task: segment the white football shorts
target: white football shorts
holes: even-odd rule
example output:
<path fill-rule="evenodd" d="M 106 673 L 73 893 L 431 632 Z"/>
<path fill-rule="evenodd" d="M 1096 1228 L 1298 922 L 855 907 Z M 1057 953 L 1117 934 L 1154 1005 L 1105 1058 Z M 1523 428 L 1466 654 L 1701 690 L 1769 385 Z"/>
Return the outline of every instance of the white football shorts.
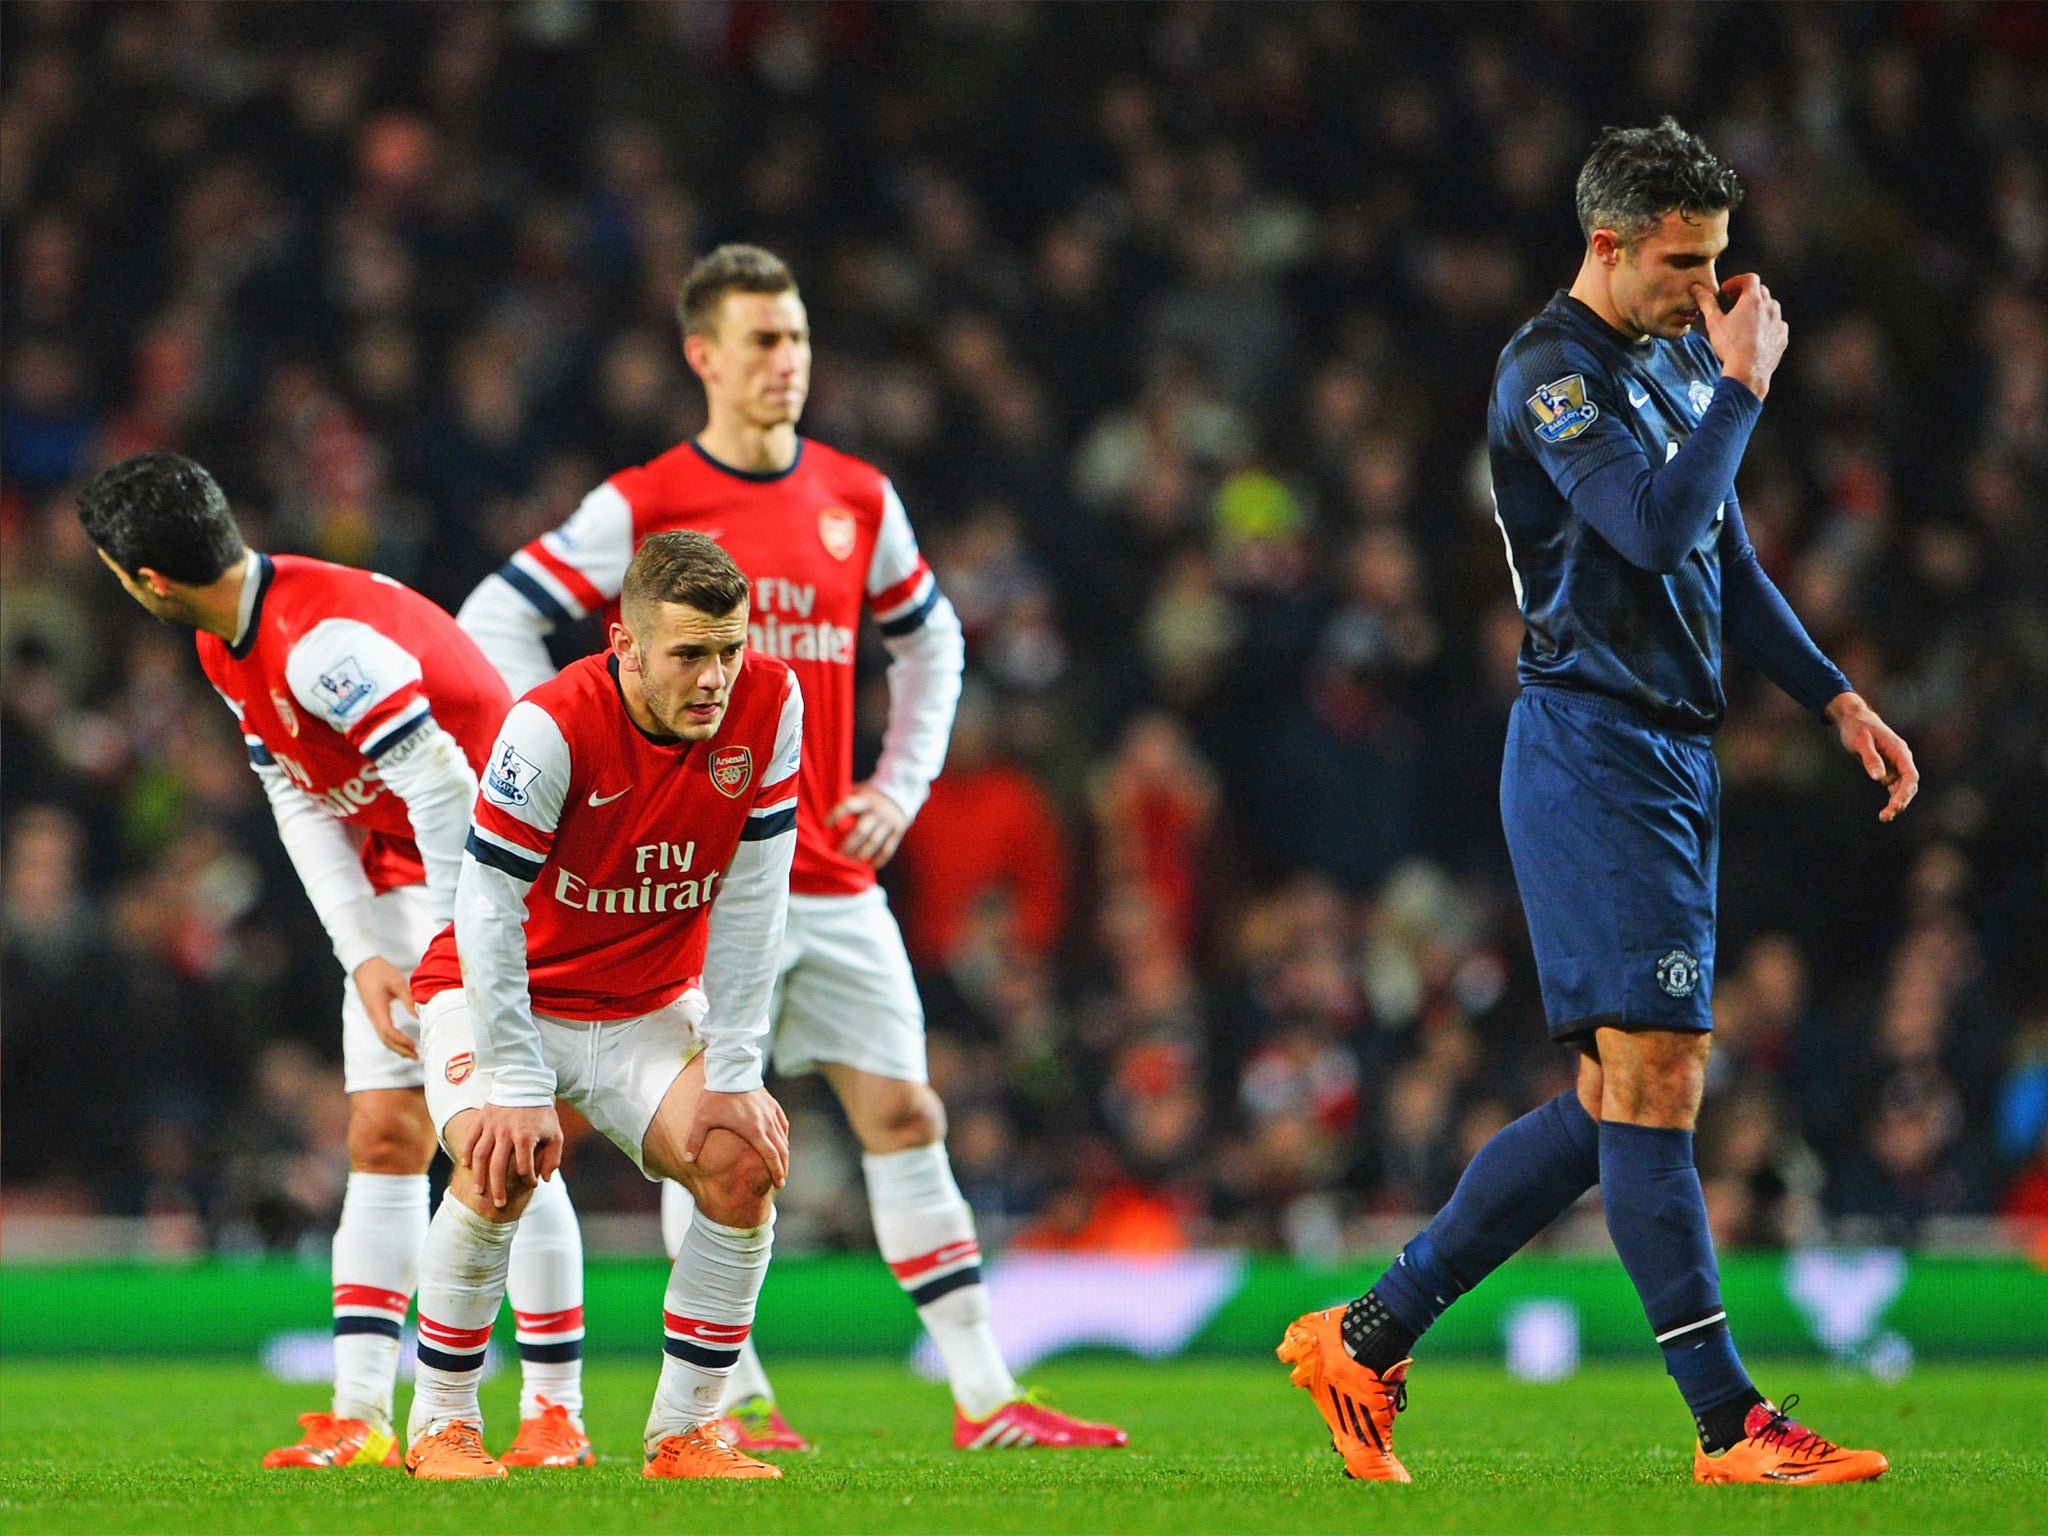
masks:
<path fill-rule="evenodd" d="M 608 1022 L 573 1021 L 537 1013 L 543 1057 L 556 1076 L 558 1097 L 574 1105 L 652 1180 L 659 1180 L 642 1162 L 645 1135 L 669 1087 L 703 1047 L 697 1028 L 706 1013 L 706 997 L 693 988 L 668 1006 L 645 1015 Z M 453 987 L 431 998 L 421 1009 L 422 1053 L 427 1105 L 437 1136 L 444 1142 L 448 1122 L 462 1110 L 483 1107 L 491 1089 L 491 1074 L 476 1067 L 472 1016 L 465 990 Z"/>
<path fill-rule="evenodd" d="M 832 1062 L 880 1076 L 919 1083 L 927 1081 L 925 1019 L 902 936 L 882 890 L 878 886 L 853 896 L 791 896 L 775 999 L 771 1005 L 773 1066 L 782 1075 L 795 1076 Z"/>
<path fill-rule="evenodd" d="M 346 977 L 342 1010 L 342 1034 L 345 1092 L 353 1093 L 372 1090 L 421 1088 L 423 1077 L 421 1062 L 401 1056 L 386 1046 L 373 1028 L 352 975 Z M 423 883 L 394 888 L 373 897 L 372 910 L 378 954 L 409 976 L 420 960 L 438 929 L 431 916 L 427 889 Z M 419 1024 L 399 1005 L 393 1009 L 393 1022 L 417 1041 Z"/>

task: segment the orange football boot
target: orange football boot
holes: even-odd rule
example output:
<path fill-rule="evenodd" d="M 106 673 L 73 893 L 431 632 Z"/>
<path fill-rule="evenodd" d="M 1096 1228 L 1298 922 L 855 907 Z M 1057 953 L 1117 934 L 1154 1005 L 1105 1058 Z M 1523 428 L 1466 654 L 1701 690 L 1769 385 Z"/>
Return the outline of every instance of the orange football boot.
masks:
<path fill-rule="evenodd" d="M 541 1413 L 522 1422 L 513 1442 L 498 1459 L 506 1468 L 594 1466 L 595 1458 L 591 1443 L 582 1428 L 577 1425 L 565 1407 L 542 1396 L 537 1398 Z"/>
<path fill-rule="evenodd" d="M 387 1432 L 374 1429 L 365 1421 L 320 1412 L 301 1414 L 297 1419 L 305 1433 L 297 1444 L 272 1449 L 264 1455 L 261 1465 L 267 1469 L 332 1469 L 346 1467 L 399 1466 L 400 1460 L 396 1439 Z"/>
<path fill-rule="evenodd" d="M 1799 1398 L 1795 1393 L 1787 1398 L 1782 1409 L 1767 1401 L 1752 1406 L 1746 1418 L 1744 1438 L 1721 1453 L 1709 1456 L 1696 1441 L 1694 1475 L 1696 1483 L 1833 1484 L 1873 1480 L 1888 1471 L 1888 1458 L 1876 1451 L 1843 1449 L 1788 1417 Z"/>
<path fill-rule="evenodd" d="M 456 1419 L 439 1430 L 420 1437 L 413 1442 L 405 1458 L 406 1469 L 413 1477 L 432 1480 L 501 1479 L 508 1476 L 506 1468 L 483 1448 L 479 1424 Z"/>
<path fill-rule="evenodd" d="M 1403 1359 L 1382 1376 L 1357 1362 L 1344 1347 L 1340 1327 L 1346 1308 L 1341 1305 L 1302 1316 L 1289 1326 L 1275 1354 L 1292 1367 L 1292 1382 L 1308 1391 L 1325 1420 L 1350 1477 L 1362 1480 L 1409 1483 L 1411 1476 L 1392 1450 L 1394 1419 L 1406 1406 L 1405 1379 L 1412 1361 Z"/>
<path fill-rule="evenodd" d="M 687 1432 L 665 1436 L 647 1456 L 642 1475 L 648 1478 L 781 1478 L 781 1469 L 741 1453 L 727 1441 L 716 1422 L 696 1426 Z"/>

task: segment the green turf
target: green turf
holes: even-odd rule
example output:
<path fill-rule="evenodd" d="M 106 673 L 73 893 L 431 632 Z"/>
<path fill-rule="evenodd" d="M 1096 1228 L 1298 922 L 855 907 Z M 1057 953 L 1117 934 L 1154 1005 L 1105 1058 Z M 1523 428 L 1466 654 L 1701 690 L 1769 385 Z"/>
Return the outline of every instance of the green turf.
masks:
<path fill-rule="evenodd" d="M 1885 1448 L 1895 1468 L 1880 1484 L 1830 1489 L 1701 1489 L 1690 1485 L 1688 1425 L 1669 1385 L 1654 1368 L 1592 1367 L 1562 1386 L 1530 1386 L 1473 1366 L 1424 1367 L 1400 1427 L 1400 1448 L 1417 1481 L 1408 1489 L 1346 1483 L 1307 1401 L 1275 1366 L 1236 1361 L 1147 1365 L 1104 1357 L 1051 1364 L 1033 1374 L 1068 1407 L 1121 1420 L 1134 1436 L 1128 1452 L 955 1454 L 948 1446 L 946 1394 L 888 1365 L 785 1362 L 777 1371 L 786 1408 L 822 1446 L 816 1455 L 785 1457 L 781 1483 L 653 1485 L 640 1478 L 637 1440 L 655 1365 L 601 1362 L 590 1369 L 591 1429 L 604 1459 L 594 1471 L 519 1473 L 508 1485 L 419 1487 L 399 1473 L 262 1474 L 254 1461 L 320 1394 L 271 1382 L 251 1366 L 196 1364 L 0 1364 L 0 1531 L 325 1532 L 668 1531 L 755 1533 L 919 1532 L 1490 1531 L 1970 1532 L 2048 1530 L 2048 1373 L 2038 1366 L 1925 1368 L 1892 1388 L 1811 1365 L 1765 1370 L 1767 1385 L 1803 1390 L 1812 1422 L 1845 1442 Z M 510 1381 L 487 1387 L 488 1443 L 502 1445 L 517 1407 Z"/>

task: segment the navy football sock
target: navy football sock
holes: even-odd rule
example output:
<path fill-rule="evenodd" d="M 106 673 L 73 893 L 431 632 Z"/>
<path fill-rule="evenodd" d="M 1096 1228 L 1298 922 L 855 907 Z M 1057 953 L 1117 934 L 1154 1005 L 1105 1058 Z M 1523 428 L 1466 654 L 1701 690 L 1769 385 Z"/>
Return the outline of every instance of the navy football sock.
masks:
<path fill-rule="evenodd" d="M 1450 1304 L 1532 1239 L 1597 1182 L 1600 1170 L 1598 1126 L 1569 1090 L 1498 1131 L 1475 1155 L 1445 1206 L 1371 1289 L 1393 1325 L 1361 1330 L 1358 1344 L 1346 1339 L 1355 1358 L 1372 1370 L 1383 1370 L 1398 1361 Z"/>
<path fill-rule="evenodd" d="M 1729 1334 L 1701 1184 L 1694 1163 L 1692 1132 L 1603 1120 L 1599 1128 L 1600 1179 L 1609 1230 L 1664 1353 L 1667 1368 L 1692 1411 L 1704 1441 L 1711 1414 L 1746 1396 L 1749 1403 L 1761 1400 L 1742 1365 Z"/>

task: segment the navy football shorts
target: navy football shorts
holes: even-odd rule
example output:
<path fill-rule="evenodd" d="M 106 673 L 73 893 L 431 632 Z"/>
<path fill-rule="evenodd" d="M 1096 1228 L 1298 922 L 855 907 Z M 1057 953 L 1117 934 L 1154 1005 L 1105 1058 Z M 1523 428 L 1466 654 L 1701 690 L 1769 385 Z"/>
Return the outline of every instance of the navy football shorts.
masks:
<path fill-rule="evenodd" d="M 1547 687 L 1524 689 L 1511 711 L 1501 785 L 1502 820 L 1532 940 L 1550 1034 L 1558 1042 L 1588 1043 L 1599 1026 L 1706 1031 L 1712 1027 L 1710 1001 L 1715 949 L 1719 784 L 1717 765 L 1708 738 L 1653 728 L 1627 706 L 1602 696 Z"/>

